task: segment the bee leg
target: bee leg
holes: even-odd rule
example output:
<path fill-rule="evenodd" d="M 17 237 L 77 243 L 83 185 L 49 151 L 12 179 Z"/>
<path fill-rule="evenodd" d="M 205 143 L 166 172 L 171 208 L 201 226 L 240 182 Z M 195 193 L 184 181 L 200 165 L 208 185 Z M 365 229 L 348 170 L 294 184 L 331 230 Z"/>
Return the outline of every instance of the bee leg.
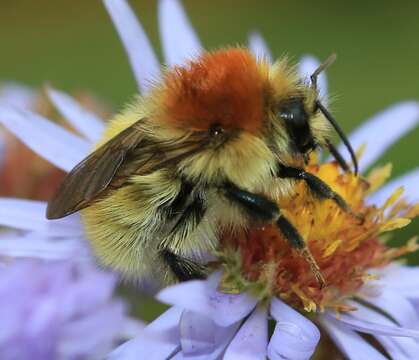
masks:
<path fill-rule="evenodd" d="M 176 277 L 180 282 L 197 279 L 205 279 L 206 277 L 205 267 L 201 265 L 183 257 L 179 256 L 168 250 L 164 248 L 160 253 L 164 260 L 168 265 Z"/>
<path fill-rule="evenodd" d="M 331 189 L 326 183 L 316 176 L 299 168 L 290 167 L 280 164 L 279 163 L 277 172 L 277 176 L 281 178 L 291 178 L 305 181 L 308 187 L 313 194 L 320 199 L 330 199 L 334 201 L 341 209 L 357 217 L 352 211 L 350 207 L 342 197 Z"/>
<path fill-rule="evenodd" d="M 239 188 L 235 185 L 231 183 L 227 183 L 223 186 L 223 190 L 226 197 L 241 207 L 253 217 L 261 221 L 270 222 L 274 223 L 287 240 L 292 247 L 299 251 L 309 264 L 312 271 L 320 287 L 323 288 L 326 284 L 319 267 L 299 232 L 281 212 L 279 208 L 275 202 L 261 195 L 255 194 Z"/>

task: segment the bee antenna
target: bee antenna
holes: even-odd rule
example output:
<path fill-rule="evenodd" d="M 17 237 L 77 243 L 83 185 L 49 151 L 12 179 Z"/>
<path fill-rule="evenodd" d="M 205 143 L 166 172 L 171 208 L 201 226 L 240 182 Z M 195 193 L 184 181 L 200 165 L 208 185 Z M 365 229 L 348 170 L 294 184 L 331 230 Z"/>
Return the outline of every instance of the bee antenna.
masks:
<path fill-rule="evenodd" d="M 349 141 L 343 131 L 340 127 L 337 122 L 325 107 L 321 103 L 318 99 L 316 102 L 316 106 L 323 114 L 333 127 L 345 145 L 347 149 L 351 156 L 354 167 L 354 172 L 356 176 L 358 173 L 358 164 L 356 156 L 354 151 Z M 328 147 L 332 154 L 336 158 L 339 163 L 344 162 L 342 157 L 334 147 L 328 142 Z"/>
<path fill-rule="evenodd" d="M 318 87 L 317 85 L 317 81 L 318 75 L 331 65 L 333 64 L 337 57 L 336 53 L 332 53 L 322 64 L 320 64 L 318 68 L 314 71 L 310 77 L 312 84 L 313 89 L 314 89 L 316 92 Z"/>
<path fill-rule="evenodd" d="M 349 172 L 350 170 L 349 166 L 348 165 L 343 157 L 333 144 L 328 140 L 326 140 L 326 145 L 328 149 L 331 154 L 335 159 L 340 166 L 345 172 Z"/>

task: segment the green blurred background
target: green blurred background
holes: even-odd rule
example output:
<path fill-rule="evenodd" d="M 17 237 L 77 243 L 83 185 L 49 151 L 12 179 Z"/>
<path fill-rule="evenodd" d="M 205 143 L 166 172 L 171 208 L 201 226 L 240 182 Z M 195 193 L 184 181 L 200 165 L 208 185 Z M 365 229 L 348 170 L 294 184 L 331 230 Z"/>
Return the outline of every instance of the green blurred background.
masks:
<path fill-rule="evenodd" d="M 209 49 L 231 44 L 246 44 L 248 34 L 254 30 L 260 31 L 265 38 L 275 57 L 286 53 L 296 60 L 302 55 L 309 53 L 323 59 L 333 52 L 338 53 L 338 61 L 327 71 L 331 92 L 337 99 L 333 108 L 337 118 L 347 132 L 373 114 L 398 101 L 408 99 L 419 99 L 419 1 L 368 1 L 329 1 L 227 0 L 198 1 L 185 0 L 184 5 L 191 21 L 205 46 Z M 91 90 L 118 109 L 135 93 L 136 87 L 125 54 L 110 20 L 100 0 L 0 0 L 0 80 L 15 80 L 38 88 L 47 82 L 58 88 L 71 92 L 79 90 Z M 418 128 L 390 149 L 378 163 L 391 161 L 394 165 L 394 175 L 398 175 L 418 165 Z M 159 39 L 157 21 L 157 0 L 130 0 L 132 5 L 160 55 Z M 419 232 L 419 221 L 397 234 L 398 240 L 403 241 Z M 152 311 L 147 307 L 145 318 L 152 318 L 156 309 Z M 414 256 L 410 260 L 419 263 L 419 256 Z"/>

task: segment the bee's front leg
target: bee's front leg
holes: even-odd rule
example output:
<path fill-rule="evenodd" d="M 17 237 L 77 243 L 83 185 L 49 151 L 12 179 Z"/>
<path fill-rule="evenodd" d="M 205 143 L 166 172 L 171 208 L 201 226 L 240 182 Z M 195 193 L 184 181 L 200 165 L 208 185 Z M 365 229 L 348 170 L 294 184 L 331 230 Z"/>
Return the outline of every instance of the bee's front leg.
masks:
<path fill-rule="evenodd" d="M 321 288 L 325 286 L 325 281 L 315 260 L 311 254 L 304 240 L 295 227 L 291 223 L 281 212 L 277 204 L 273 201 L 261 195 L 255 194 L 242 189 L 231 183 L 225 183 L 222 190 L 228 199 L 242 208 L 251 216 L 261 221 L 274 223 L 292 247 L 299 251 L 309 264 Z"/>
<path fill-rule="evenodd" d="M 313 194 L 320 199 L 330 199 L 334 201 L 341 209 L 347 212 L 352 213 L 352 211 L 349 206 L 343 198 L 338 194 L 331 189 L 326 183 L 316 176 L 300 168 L 289 167 L 282 164 L 278 164 L 277 172 L 276 175 L 281 178 L 291 178 L 305 181 L 308 187 Z"/>

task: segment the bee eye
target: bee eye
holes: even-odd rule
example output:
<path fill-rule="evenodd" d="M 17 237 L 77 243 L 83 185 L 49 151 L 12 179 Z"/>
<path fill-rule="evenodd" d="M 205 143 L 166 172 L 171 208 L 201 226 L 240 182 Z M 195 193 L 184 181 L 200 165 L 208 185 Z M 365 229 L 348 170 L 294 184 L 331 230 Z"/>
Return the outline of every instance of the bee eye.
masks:
<path fill-rule="evenodd" d="M 215 124 L 210 127 L 209 132 L 212 137 L 216 137 L 224 133 L 224 129 L 219 124 Z"/>
<path fill-rule="evenodd" d="M 299 152 L 305 153 L 313 147 L 314 142 L 309 125 L 309 116 L 306 111 L 304 106 L 304 102 L 302 98 L 292 98 L 281 104 L 278 110 L 278 116 L 284 121 L 286 129 L 292 142 Z"/>
<path fill-rule="evenodd" d="M 296 127 L 303 126 L 308 120 L 308 116 L 305 110 L 304 105 L 302 99 L 291 99 L 280 106 L 278 113 L 279 117 L 280 117 L 288 123 L 293 123 Z"/>

